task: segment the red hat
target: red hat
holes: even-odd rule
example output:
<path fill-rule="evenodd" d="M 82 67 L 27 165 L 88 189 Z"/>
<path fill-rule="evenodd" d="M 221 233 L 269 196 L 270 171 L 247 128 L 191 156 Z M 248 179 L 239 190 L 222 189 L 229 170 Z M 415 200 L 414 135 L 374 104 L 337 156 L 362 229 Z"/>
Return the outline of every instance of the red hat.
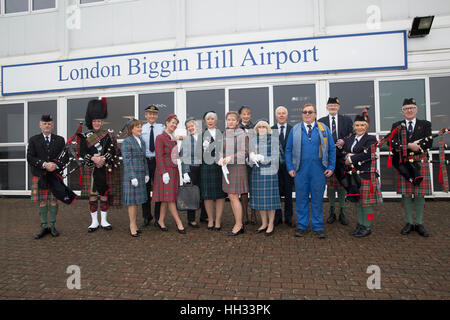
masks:
<path fill-rule="evenodd" d="M 173 119 L 174 118 L 178 120 L 177 115 L 175 114 L 170 114 L 166 117 L 165 122 L 167 122 Z"/>

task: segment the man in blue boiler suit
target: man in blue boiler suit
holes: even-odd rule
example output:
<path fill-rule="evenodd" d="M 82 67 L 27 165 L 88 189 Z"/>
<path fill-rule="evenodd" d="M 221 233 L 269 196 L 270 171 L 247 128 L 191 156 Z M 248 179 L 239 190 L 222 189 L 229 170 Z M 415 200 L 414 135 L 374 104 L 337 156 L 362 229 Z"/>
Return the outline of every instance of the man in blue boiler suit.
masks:
<path fill-rule="evenodd" d="M 326 178 L 331 176 L 334 172 L 336 160 L 336 152 L 335 143 L 333 139 L 329 128 L 321 122 L 316 122 L 316 107 L 312 104 L 304 104 L 302 111 L 302 117 L 303 121 L 294 126 L 289 135 L 286 147 L 286 167 L 290 176 L 294 178 L 296 197 L 297 229 L 294 236 L 300 237 L 304 236 L 309 226 L 309 198 L 311 195 L 311 223 L 314 234 L 320 239 L 327 238 L 324 232 L 323 211 L 323 199 L 326 183 Z"/>

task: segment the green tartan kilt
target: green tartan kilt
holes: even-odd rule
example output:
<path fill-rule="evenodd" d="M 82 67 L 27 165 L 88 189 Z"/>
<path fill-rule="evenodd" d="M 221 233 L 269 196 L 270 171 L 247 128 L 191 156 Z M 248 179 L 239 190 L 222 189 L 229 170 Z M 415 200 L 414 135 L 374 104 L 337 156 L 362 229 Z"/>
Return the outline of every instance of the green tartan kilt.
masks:
<path fill-rule="evenodd" d="M 51 192 L 50 189 L 39 189 L 38 184 L 39 178 L 35 176 L 34 175 L 32 179 L 31 200 L 32 202 L 53 201 L 57 201 L 57 200 Z"/>
<path fill-rule="evenodd" d="M 366 207 L 375 205 L 380 204 L 383 202 L 379 180 L 377 177 L 375 185 L 373 185 L 373 192 L 370 191 L 370 180 L 368 179 L 361 179 L 360 195 L 360 204 L 362 207 Z"/>
<path fill-rule="evenodd" d="M 420 173 L 424 178 L 420 185 L 416 186 L 407 181 L 404 177 L 399 174 L 396 169 L 397 183 L 397 193 L 402 195 L 406 195 L 408 196 L 413 195 L 421 197 L 432 194 L 431 180 L 429 167 L 427 163 L 419 163 L 421 168 Z M 423 160 L 427 160 L 426 154 L 422 155 L 418 155 L 414 156 L 414 160 L 418 161 Z"/>
<path fill-rule="evenodd" d="M 222 171 L 221 167 L 216 164 L 211 164 L 211 165 L 203 163 L 200 170 L 201 174 L 200 183 L 201 195 L 202 199 L 207 200 L 214 200 L 219 199 L 226 198 L 227 194 L 223 192 L 222 187 Z"/>

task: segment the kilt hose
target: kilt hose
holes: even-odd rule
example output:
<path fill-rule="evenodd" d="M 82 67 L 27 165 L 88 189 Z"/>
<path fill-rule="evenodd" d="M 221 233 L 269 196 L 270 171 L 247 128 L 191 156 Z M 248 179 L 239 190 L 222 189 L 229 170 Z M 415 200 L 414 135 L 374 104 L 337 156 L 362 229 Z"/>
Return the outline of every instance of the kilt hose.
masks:
<path fill-rule="evenodd" d="M 229 184 L 227 184 L 224 177 L 222 177 L 222 190 L 229 194 L 239 194 L 248 193 L 249 191 L 247 172 L 246 164 L 228 164 L 227 167 L 229 172 L 228 176 Z"/>
<path fill-rule="evenodd" d="M 39 177 L 33 176 L 32 181 L 31 201 L 34 203 L 39 202 L 55 201 L 56 202 L 57 200 L 53 194 L 51 193 L 50 189 L 39 189 L 38 185 Z"/>
<path fill-rule="evenodd" d="M 397 193 L 405 196 L 409 196 L 414 195 L 418 197 L 423 197 L 427 195 L 431 195 L 432 193 L 430 172 L 429 167 L 427 163 L 419 163 L 420 167 L 420 173 L 424 178 L 420 185 L 415 186 L 409 182 L 402 176 L 397 172 Z M 414 156 L 414 160 L 417 161 L 423 160 L 426 161 L 428 160 L 425 154 L 421 154 L 423 155 L 418 155 Z"/>
<path fill-rule="evenodd" d="M 213 200 L 226 198 L 227 194 L 223 192 L 222 185 L 222 171 L 221 167 L 216 164 L 208 164 L 202 163 L 200 171 L 200 182 L 201 198 L 205 200 Z"/>

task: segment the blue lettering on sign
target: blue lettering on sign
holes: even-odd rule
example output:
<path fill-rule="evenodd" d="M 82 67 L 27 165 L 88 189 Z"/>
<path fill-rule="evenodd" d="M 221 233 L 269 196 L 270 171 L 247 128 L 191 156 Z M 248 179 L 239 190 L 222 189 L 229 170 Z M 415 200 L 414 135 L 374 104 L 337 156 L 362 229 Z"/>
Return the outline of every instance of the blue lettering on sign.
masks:
<path fill-rule="evenodd" d="M 121 75 L 120 65 L 109 65 L 111 66 L 105 65 L 100 68 L 100 64 L 97 60 L 92 68 L 87 67 L 71 69 L 71 70 L 65 72 L 62 65 L 58 65 L 59 77 L 58 81 L 79 80 L 93 79 L 100 78 L 116 77 L 120 77 Z"/>
<path fill-rule="evenodd" d="M 172 54 L 173 58 L 172 60 L 152 61 L 148 62 L 146 56 L 144 56 L 140 59 L 135 57 L 128 59 L 128 75 L 136 75 L 143 74 L 148 76 L 148 78 L 153 79 L 160 77 L 165 78 L 169 77 L 173 72 L 188 71 L 189 69 L 189 62 L 187 59 L 183 59 L 177 58 L 176 54 Z"/>

